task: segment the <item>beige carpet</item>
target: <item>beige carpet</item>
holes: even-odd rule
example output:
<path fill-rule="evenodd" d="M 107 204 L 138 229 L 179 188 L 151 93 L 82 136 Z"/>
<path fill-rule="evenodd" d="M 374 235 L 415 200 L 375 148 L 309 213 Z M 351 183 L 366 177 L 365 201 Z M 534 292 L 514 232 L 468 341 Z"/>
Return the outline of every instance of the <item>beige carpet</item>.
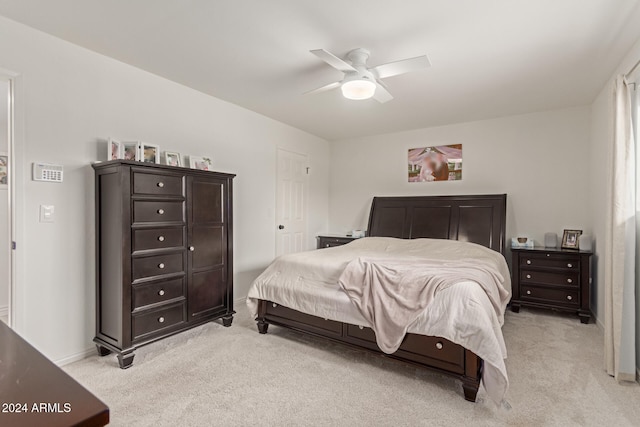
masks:
<path fill-rule="evenodd" d="M 460 383 L 454 379 L 339 345 L 271 326 L 268 335 L 259 335 L 243 304 L 230 329 L 215 322 L 138 349 L 132 369 L 118 369 L 115 356 L 93 356 L 65 367 L 66 371 L 110 406 L 112 426 L 456 426 L 460 425 L 501 426 L 625 426 L 640 425 L 640 387 L 637 383 L 620 385 L 603 371 L 603 334 L 594 324 L 584 325 L 571 315 L 523 309 L 519 314 L 508 312 L 504 329 L 509 356 L 507 363 L 511 386 L 507 397 L 512 409 L 496 408 L 480 389 L 480 402 L 474 404 L 464 400 Z"/>

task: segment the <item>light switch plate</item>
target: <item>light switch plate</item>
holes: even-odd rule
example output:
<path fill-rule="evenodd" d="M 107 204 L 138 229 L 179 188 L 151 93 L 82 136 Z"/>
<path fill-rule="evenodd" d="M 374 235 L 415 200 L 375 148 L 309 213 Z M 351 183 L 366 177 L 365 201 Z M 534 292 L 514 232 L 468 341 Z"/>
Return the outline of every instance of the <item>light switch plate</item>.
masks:
<path fill-rule="evenodd" d="M 55 209 L 54 205 L 40 205 L 40 222 L 45 223 L 50 223 L 54 222 L 55 218 Z"/>

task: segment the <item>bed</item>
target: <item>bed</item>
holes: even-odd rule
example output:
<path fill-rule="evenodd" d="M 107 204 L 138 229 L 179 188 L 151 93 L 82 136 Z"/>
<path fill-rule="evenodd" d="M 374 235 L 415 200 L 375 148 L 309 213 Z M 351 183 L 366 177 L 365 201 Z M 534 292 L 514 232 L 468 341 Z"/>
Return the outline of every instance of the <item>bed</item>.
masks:
<path fill-rule="evenodd" d="M 506 194 L 493 195 L 394 197 L 374 197 L 371 207 L 367 237 L 342 246 L 288 255 L 278 258 L 253 282 L 246 301 L 257 322 L 258 331 L 264 335 L 271 324 L 340 342 L 453 376 L 461 380 L 465 400 L 475 402 L 481 381 L 488 395 L 499 404 L 509 386 L 505 366 L 506 350 L 501 330 L 505 308 L 511 294 L 509 272 L 504 258 L 505 238 Z M 389 355 L 381 351 L 370 319 L 357 310 L 349 297 L 337 282 L 344 279 L 345 266 L 368 256 L 374 258 L 383 252 L 399 262 L 408 259 L 423 257 L 426 249 L 429 258 L 462 258 L 494 263 L 501 279 L 500 296 L 492 300 L 477 282 L 462 281 L 439 291 L 408 329 L 398 349 Z"/>

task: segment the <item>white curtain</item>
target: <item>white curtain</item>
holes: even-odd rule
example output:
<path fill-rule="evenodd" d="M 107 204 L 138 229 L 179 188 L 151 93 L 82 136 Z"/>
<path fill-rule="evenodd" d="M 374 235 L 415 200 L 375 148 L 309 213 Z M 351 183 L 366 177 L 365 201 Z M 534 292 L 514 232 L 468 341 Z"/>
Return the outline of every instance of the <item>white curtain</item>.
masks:
<path fill-rule="evenodd" d="M 612 173 L 612 188 L 609 219 L 606 240 L 605 261 L 605 360 L 607 372 L 619 381 L 636 381 L 636 338 L 635 289 L 636 275 L 635 271 L 636 227 L 636 208 L 635 204 L 636 186 L 636 163 L 633 118 L 634 114 L 631 88 L 624 76 L 619 76 L 615 83 L 615 109 L 614 138 L 611 169 Z"/>

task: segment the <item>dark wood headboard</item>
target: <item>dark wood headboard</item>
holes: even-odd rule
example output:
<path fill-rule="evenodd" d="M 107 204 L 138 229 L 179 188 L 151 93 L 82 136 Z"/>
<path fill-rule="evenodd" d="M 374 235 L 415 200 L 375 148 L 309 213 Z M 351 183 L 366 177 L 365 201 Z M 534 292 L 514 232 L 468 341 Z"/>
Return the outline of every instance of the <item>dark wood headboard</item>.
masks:
<path fill-rule="evenodd" d="M 398 197 L 374 197 L 371 207 L 368 228 L 368 236 L 406 238 L 434 238 L 460 240 L 479 244 L 504 254 L 505 248 L 506 206 L 506 194 L 492 195 L 432 196 Z"/>

